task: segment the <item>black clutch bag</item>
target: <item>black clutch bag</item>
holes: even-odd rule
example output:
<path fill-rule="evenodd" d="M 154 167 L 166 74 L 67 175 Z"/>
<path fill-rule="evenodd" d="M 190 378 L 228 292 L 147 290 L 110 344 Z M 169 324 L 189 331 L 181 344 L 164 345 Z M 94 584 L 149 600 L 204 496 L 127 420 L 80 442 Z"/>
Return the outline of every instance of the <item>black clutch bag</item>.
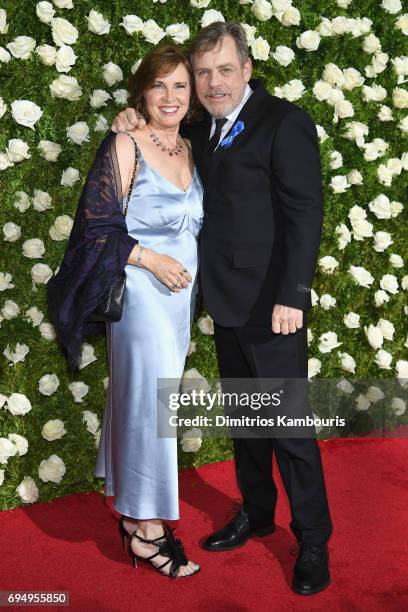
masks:
<path fill-rule="evenodd" d="M 117 321 L 121 319 L 123 308 L 123 303 L 126 284 L 126 272 L 122 271 L 114 280 L 104 295 L 103 298 L 91 315 L 87 316 L 87 321 L 94 322 L 113 321 Z M 133 173 L 128 192 L 126 205 L 124 214 L 126 217 L 130 195 L 132 191 L 137 167 L 138 153 L 137 144 L 129 134 L 133 141 L 135 146 L 135 159 Z"/>

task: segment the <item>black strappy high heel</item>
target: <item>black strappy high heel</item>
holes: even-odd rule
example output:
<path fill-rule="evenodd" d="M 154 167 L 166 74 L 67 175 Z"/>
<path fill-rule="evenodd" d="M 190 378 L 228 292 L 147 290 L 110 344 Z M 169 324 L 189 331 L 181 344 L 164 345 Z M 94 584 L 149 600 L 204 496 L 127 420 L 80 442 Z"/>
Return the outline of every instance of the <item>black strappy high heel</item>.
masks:
<path fill-rule="evenodd" d="M 127 539 L 128 541 L 128 538 L 130 543 L 133 534 L 129 533 L 125 528 L 123 523 L 125 518 L 124 515 L 121 515 L 118 525 L 119 529 L 119 532 L 122 538 L 123 551 L 124 550 L 126 550 L 127 544 Z M 137 525 L 136 528 L 137 530 Z"/>
<path fill-rule="evenodd" d="M 175 539 L 173 534 L 174 528 L 170 528 L 167 524 L 163 522 L 163 526 L 164 534 L 154 539 L 145 539 L 138 535 L 135 531 L 130 538 L 128 545 L 128 550 L 131 557 L 133 566 L 137 569 L 137 560 L 148 561 L 161 573 L 166 576 L 161 570 L 171 562 L 170 570 L 168 576 L 171 578 L 178 578 L 177 574 L 180 567 L 188 564 L 188 560 L 184 552 L 184 548 L 182 543 L 179 539 Z M 148 557 L 143 557 L 133 552 L 131 545 L 131 541 L 134 536 L 144 543 L 157 545 L 159 550 Z M 152 560 L 159 555 L 168 557 L 168 560 L 158 567 Z M 180 577 L 190 576 L 198 572 L 199 568 L 190 574 L 186 574 Z"/>

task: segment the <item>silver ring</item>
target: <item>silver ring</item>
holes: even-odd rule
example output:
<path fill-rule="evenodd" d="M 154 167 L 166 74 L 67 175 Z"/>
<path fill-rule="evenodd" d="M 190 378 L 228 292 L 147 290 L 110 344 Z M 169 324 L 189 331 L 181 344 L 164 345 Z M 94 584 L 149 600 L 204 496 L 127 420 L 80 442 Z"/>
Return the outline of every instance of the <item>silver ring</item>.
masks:
<path fill-rule="evenodd" d="M 174 282 L 171 286 L 171 289 L 175 289 L 178 285 L 175 283 Z"/>

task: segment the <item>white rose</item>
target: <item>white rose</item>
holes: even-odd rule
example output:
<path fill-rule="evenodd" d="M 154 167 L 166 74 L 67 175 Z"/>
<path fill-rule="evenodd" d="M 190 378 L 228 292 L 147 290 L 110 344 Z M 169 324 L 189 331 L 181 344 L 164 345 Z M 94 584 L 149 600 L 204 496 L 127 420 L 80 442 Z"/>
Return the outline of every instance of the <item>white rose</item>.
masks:
<path fill-rule="evenodd" d="M 363 39 L 362 44 L 362 48 L 365 52 L 369 54 L 373 54 L 377 53 L 381 51 L 381 42 L 379 38 L 372 33 L 371 33 Z"/>
<path fill-rule="evenodd" d="M 353 357 L 347 353 L 343 352 L 338 352 L 342 369 L 346 371 L 354 374 L 355 373 L 356 363 Z"/>
<path fill-rule="evenodd" d="M 189 356 L 195 352 L 196 350 L 196 342 L 192 341 L 190 341 L 188 349 L 187 356 Z"/>
<path fill-rule="evenodd" d="M 391 407 L 393 411 L 396 416 L 400 416 L 404 414 L 406 410 L 406 403 L 402 398 L 394 397 L 391 404 Z"/>
<path fill-rule="evenodd" d="M 308 377 L 309 379 L 315 376 L 320 373 L 321 369 L 321 362 L 319 359 L 315 358 L 312 358 L 308 359 Z"/>
<path fill-rule="evenodd" d="M 282 13 L 290 8 L 292 3 L 292 0 L 271 0 L 272 8 L 275 15 L 281 13 Z"/>
<path fill-rule="evenodd" d="M 50 91 L 52 97 L 67 99 L 71 101 L 75 101 L 79 99 L 82 95 L 82 90 L 78 83 L 77 78 L 63 74 L 62 74 L 49 85 Z"/>
<path fill-rule="evenodd" d="M 44 322 L 40 324 L 39 329 L 40 332 L 42 337 L 47 340 L 51 341 L 55 339 L 56 335 L 55 330 L 52 324 Z"/>
<path fill-rule="evenodd" d="M 363 177 L 360 172 L 356 169 L 352 169 L 346 176 L 347 176 L 347 180 L 350 185 L 359 185 L 363 184 Z"/>
<path fill-rule="evenodd" d="M 385 105 L 382 105 L 377 115 L 380 121 L 384 121 L 384 122 L 393 120 L 393 117 L 391 108 Z"/>
<path fill-rule="evenodd" d="M 54 5 L 58 8 L 67 9 L 71 9 L 73 8 L 73 4 L 72 0 L 53 0 Z"/>
<path fill-rule="evenodd" d="M 332 20 L 332 28 L 334 33 L 338 35 L 342 35 L 350 31 L 350 27 L 351 25 L 350 21 L 352 21 L 346 17 L 342 16 L 338 16 L 333 19 Z"/>
<path fill-rule="evenodd" d="M 404 265 L 404 261 L 402 257 L 400 255 L 393 253 L 394 254 L 390 254 L 389 259 L 390 265 L 395 268 L 402 268 Z"/>
<path fill-rule="evenodd" d="M 314 337 L 312 332 L 310 328 L 308 326 L 307 329 L 307 342 L 309 347 L 311 343 L 312 342 Z"/>
<path fill-rule="evenodd" d="M 53 226 L 50 227 L 49 233 L 52 239 L 58 241 L 68 239 L 72 229 L 73 224 L 73 220 L 70 216 L 66 215 L 59 215 L 55 220 Z"/>
<path fill-rule="evenodd" d="M 27 319 L 31 322 L 34 327 L 36 327 L 40 325 L 42 321 L 44 316 L 42 312 L 36 307 L 32 307 L 28 309 L 27 310 L 25 314 L 26 314 Z M 38 266 L 42 266 L 45 264 L 34 264 L 36 265 L 32 267 Z"/>
<path fill-rule="evenodd" d="M 330 37 L 334 35 L 336 33 L 334 33 L 332 24 L 331 20 L 325 17 L 321 17 L 321 21 L 318 26 L 317 30 L 322 37 Z"/>
<path fill-rule="evenodd" d="M 35 189 L 34 191 L 34 195 L 32 199 L 33 206 L 35 210 L 42 212 L 51 208 L 52 208 L 52 199 L 49 193 L 41 190 Z"/>
<path fill-rule="evenodd" d="M 42 157 L 46 160 L 52 162 L 56 162 L 62 150 L 62 146 L 57 143 L 51 141 L 45 140 L 41 140 L 38 145 L 39 150 Z"/>
<path fill-rule="evenodd" d="M 78 145 L 80 145 L 85 142 L 89 142 L 89 127 L 86 122 L 80 121 L 66 128 L 67 138 L 72 142 Z"/>
<path fill-rule="evenodd" d="M 382 0 L 381 4 L 380 5 L 385 11 L 391 14 L 395 14 L 402 10 L 402 5 L 400 0 Z"/>
<path fill-rule="evenodd" d="M 69 388 L 73 396 L 75 404 L 76 403 L 82 403 L 84 398 L 87 394 L 89 390 L 89 386 L 84 383 L 85 382 L 80 381 L 76 381 L 71 383 L 70 384 L 68 388 Z"/>
<path fill-rule="evenodd" d="M 4 63 L 8 63 L 11 59 L 11 55 L 4 47 L 0 47 L 0 62 Z"/>
<path fill-rule="evenodd" d="M 43 427 L 41 433 L 42 437 L 48 441 L 52 441 L 60 439 L 64 436 L 67 432 L 64 426 L 64 421 L 57 419 L 53 419 L 46 422 Z"/>
<path fill-rule="evenodd" d="M 129 96 L 129 92 L 125 89 L 118 89 L 112 93 L 112 95 L 117 105 L 123 105 L 127 104 L 127 101 Z"/>
<path fill-rule="evenodd" d="M 10 320 L 17 317 L 20 311 L 18 304 L 12 300 L 6 300 L 3 305 L 1 312 L 2 315 L 5 319 Z"/>
<path fill-rule="evenodd" d="M 181 44 L 188 40 L 190 36 L 190 32 L 188 24 L 184 23 L 178 23 L 170 25 L 166 28 L 166 32 L 176 43 Z"/>
<path fill-rule="evenodd" d="M 400 109 L 408 108 L 408 91 L 404 89 L 400 88 L 395 88 L 393 91 L 393 103 L 396 108 L 402 108 Z"/>
<path fill-rule="evenodd" d="M 384 290 L 392 294 L 394 294 L 398 293 L 398 280 L 395 275 L 389 274 L 384 274 L 380 281 L 380 287 Z"/>
<path fill-rule="evenodd" d="M 256 18 L 261 21 L 266 21 L 271 19 L 273 13 L 272 10 L 272 6 L 270 2 L 266 0 L 254 0 L 251 9 Z"/>
<path fill-rule="evenodd" d="M 319 101 L 323 101 L 328 100 L 332 92 L 332 85 L 326 81 L 320 80 L 316 81 L 313 87 L 313 94 Z"/>
<path fill-rule="evenodd" d="M 14 205 L 20 212 L 24 212 L 29 208 L 30 204 L 30 199 L 28 195 L 23 191 L 19 191 L 15 193 L 15 195 L 17 199 L 14 203 Z"/>
<path fill-rule="evenodd" d="M 337 333 L 329 331 L 323 334 L 319 338 L 319 342 L 318 349 L 323 353 L 331 352 L 335 348 L 341 345 L 343 342 L 338 342 L 337 337 Z"/>
<path fill-rule="evenodd" d="M 16 489 L 16 491 L 23 503 L 33 503 L 37 502 L 39 495 L 38 488 L 36 485 L 34 480 L 29 476 L 25 476 L 21 482 Z"/>
<path fill-rule="evenodd" d="M 103 106 L 107 106 L 106 101 L 111 98 L 110 94 L 104 90 L 100 89 L 95 89 L 90 97 L 90 104 L 92 108 L 99 108 Z"/>
<path fill-rule="evenodd" d="M 295 58 L 295 54 L 293 50 L 287 46 L 279 45 L 272 54 L 275 60 L 281 65 L 285 67 L 289 65 Z"/>
<path fill-rule="evenodd" d="M 166 34 L 164 30 L 152 19 L 150 19 L 144 23 L 142 31 L 145 38 L 146 42 L 157 45 L 157 44 Z"/>
<path fill-rule="evenodd" d="M 84 410 L 86 411 L 83 411 L 83 420 L 87 425 L 87 431 L 88 431 L 94 435 L 95 435 L 99 427 L 99 420 L 96 414 L 88 410 Z"/>
<path fill-rule="evenodd" d="M 0 34 L 5 34 L 8 32 L 9 24 L 7 24 L 7 14 L 5 10 L 5 9 L 0 8 Z"/>
<path fill-rule="evenodd" d="M 308 52 L 317 50 L 319 46 L 320 42 L 320 37 L 317 31 L 311 30 L 307 30 L 300 35 L 296 40 L 296 44 L 299 48 L 303 49 Z"/>
<path fill-rule="evenodd" d="M 375 54 L 372 58 L 371 65 L 366 67 L 365 70 L 368 77 L 373 78 L 378 74 L 384 71 L 387 65 L 389 58 L 388 54 L 380 52 Z"/>
<path fill-rule="evenodd" d="M 391 364 L 392 360 L 392 354 L 387 351 L 383 349 L 379 349 L 376 354 L 375 357 L 374 361 L 379 368 L 382 369 L 390 369 Z"/>
<path fill-rule="evenodd" d="M 51 20 L 52 35 L 54 42 L 57 46 L 70 45 L 74 44 L 77 40 L 79 34 L 77 29 L 68 21 L 62 18 L 57 17 Z"/>
<path fill-rule="evenodd" d="M 367 288 L 374 282 L 374 278 L 369 271 L 367 271 L 364 267 L 354 266 L 351 265 L 348 271 L 351 276 L 355 282 L 359 285 Z"/>
<path fill-rule="evenodd" d="M 41 239 L 33 238 L 35 239 L 30 239 L 24 242 L 23 247 L 23 256 L 30 258 L 42 258 L 45 251 L 44 243 Z"/>
<path fill-rule="evenodd" d="M 406 171 L 408 171 L 408 152 L 404 152 L 401 157 L 401 164 L 402 168 Z"/>
<path fill-rule="evenodd" d="M 301 18 L 300 12 L 299 11 L 296 7 L 290 6 L 283 14 L 280 20 L 281 24 L 285 26 L 299 25 Z"/>
<path fill-rule="evenodd" d="M 375 292 L 374 297 L 374 303 L 377 308 L 382 306 L 384 303 L 388 302 L 390 298 L 389 297 L 387 293 L 383 290 L 379 290 Z"/>
<path fill-rule="evenodd" d="M 0 152 L 0 170 L 2 171 L 14 165 L 12 161 L 10 159 L 7 153 L 4 153 Z"/>
<path fill-rule="evenodd" d="M 97 359 L 94 353 L 94 348 L 91 344 L 83 342 L 82 347 L 81 358 L 80 360 L 79 369 L 82 369 Z"/>
<path fill-rule="evenodd" d="M 44 65 L 51 66 L 55 64 L 57 53 L 57 49 L 50 45 L 45 44 L 36 48 L 36 52 Z"/>
<path fill-rule="evenodd" d="M 392 341 L 395 332 L 395 328 L 393 324 L 389 321 L 385 319 L 380 319 L 376 325 L 380 328 L 385 339 L 388 340 Z"/>
<path fill-rule="evenodd" d="M 6 149 L 7 154 L 11 162 L 16 163 L 20 162 L 24 159 L 28 159 L 32 156 L 28 152 L 29 148 L 27 143 L 20 139 L 12 139 L 8 141 L 8 146 Z"/>
<path fill-rule="evenodd" d="M 45 374 L 39 379 L 38 389 L 41 394 L 48 396 L 50 396 L 55 393 L 60 384 L 57 374 Z"/>
<path fill-rule="evenodd" d="M 58 72 L 69 72 L 74 64 L 77 58 L 72 48 L 68 45 L 64 45 L 59 48 L 57 53 L 55 66 Z"/>
<path fill-rule="evenodd" d="M 347 246 L 347 244 L 351 242 L 351 233 L 347 226 L 343 223 L 342 223 L 335 227 L 335 233 L 338 237 L 338 247 L 341 251 L 342 250 Z"/>
<path fill-rule="evenodd" d="M 343 316 L 343 321 L 346 327 L 350 329 L 354 329 L 360 327 L 360 315 L 357 315 L 359 314 L 352 312 L 350 312 Z"/>
<path fill-rule="evenodd" d="M 108 34 L 110 30 L 111 26 L 108 20 L 106 20 L 102 14 L 92 9 L 89 14 L 89 15 L 85 17 L 88 22 L 88 30 L 93 33 L 100 35 Z"/>
<path fill-rule="evenodd" d="M 393 174 L 384 164 L 380 164 L 380 165 L 377 169 L 377 173 L 378 179 L 380 183 L 386 186 L 391 186 L 392 182 Z"/>
<path fill-rule="evenodd" d="M 0 291 L 4 291 L 10 288 L 14 288 L 14 284 L 11 283 L 12 276 L 10 273 L 6 273 L 0 272 Z"/>
<path fill-rule="evenodd" d="M 323 272 L 327 273 L 328 274 L 333 274 L 334 270 L 338 267 L 339 263 L 334 257 L 330 256 L 324 256 L 318 261 L 319 265 Z"/>
<path fill-rule="evenodd" d="M 3 227 L 4 240 L 10 242 L 16 242 L 21 236 L 21 227 L 12 222 L 7 222 Z M 1 280 L 0 282 L 0 291 L 1 289 Z"/>
<path fill-rule="evenodd" d="M 391 218 L 391 208 L 389 199 L 386 195 L 380 194 L 373 200 L 368 204 L 369 209 L 373 212 L 378 219 L 387 219 Z"/>
<path fill-rule="evenodd" d="M 369 343 L 374 349 L 378 349 L 382 347 L 383 341 L 383 336 L 382 332 L 380 328 L 371 324 L 368 326 L 370 327 L 364 326 L 364 331 L 367 337 Z"/>
<path fill-rule="evenodd" d="M 55 13 L 55 11 L 52 4 L 46 1 L 42 1 L 37 3 L 36 8 L 36 13 L 40 21 L 44 23 L 50 23 Z"/>
<path fill-rule="evenodd" d="M 9 50 L 13 56 L 19 59 L 29 59 L 36 46 L 36 42 L 33 38 L 26 36 L 17 36 L 12 42 L 7 44 L 6 46 Z"/>
<path fill-rule="evenodd" d="M 197 322 L 198 327 L 203 334 L 206 335 L 213 335 L 214 333 L 214 324 L 212 318 L 208 315 L 204 317 L 200 317 Z"/>
<path fill-rule="evenodd" d="M 38 468 L 38 474 L 40 479 L 44 482 L 49 482 L 60 483 L 66 471 L 65 465 L 63 461 L 60 457 L 53 453 L 47 460 L 42 460 Z"/>
<path fill-rule="evenodd" d="M 398 128 L 403 132 L 408 132 L 408 115 L 403 118 L 402 118 L 398 124 Z"/>
<path fill-rule="evenodd" d="M 143 20 L 139 17 L 135 15 L 127 15 L 122 18 L 122 21 L 119 25 L 123 27 L 128 35 L 131 35 L 136 32 L 142 32 L 143 28 Z"/>
<path fill-rule="evenodd" d="M 336 0 L 336 3 L 340 8 L 347 9 L 350 4 L 351 4 L 352 0 Z"/>
<path fill-rule="evenodd" d="M 17 393 L 13 393 L 8 397 L 7 404 L 7 408 L 13 416 L 21 416 L 25 414 L 31 410 L 32 406 L 30 400 L 23 394 Z"/>
<path fill-rule="evenodd" d="M 95 128 L 94 126 L 94 131 L 106 132 L 108 128 L 108 123 L 104 116 L 102 115 L 95 115 L 96 119 Z"/>
<path fill-rule="evenodd" d="M 323 294 L 320 298 L 320 303 L 321 307 L 325 310 L 329 310 L 329 309 L 334 307 L 336 303 L 336 299 L 332 296 L 329 294 Z"/>
<path fill-rule="evenodd" d="M 330 186 L 332 189 L 334 194 L 335 193 L 344 193 L 350 186 L 347 181 L 347 177 L 343 175 L 337 175 L 331 178 Z"/>
<path fill-rule="evenodd" d="M 343 72 L 337 65 L 333 63 L 328 63 L 325 67 L 323 72 L 322 79 L 328 83 L 333 86 L 337 85 L 341 87 L 344 81 L 344 76 Z"/>
<path fill-rule="evenodd" d="M 190 393 L 194 390 L 203 390 L 204 393 L 208 392 L 210 387 L 208 382 L 199 372 L 196 368 L 191 368 L 184 372 L 181 381 L 181 388 L 183 393 Z"/>
<path fill-rule="evenodd" d="M 347 380 L 342 378 L 336 386 L 339 390 L 347 394 L 351 394 L 354 390 L 354 386 Z"/>
<path fill-rule="evenodd" d="M 408 13 L 401 15 L 398 19 L 395 24 L 395 27 L 400 30 L 404 35 L 408 35 Z"/>
<path fill-rule="evenodd" d="M 355 400 L 356 404 L 355 410 L 359 411 L 367 411 L 369 408 L 371 403 L 369 399 L 363 394 L 359 394 Z"/>
<path fill-rule="evenodd" d="M 353 121 L 346 124 L 345 129 L 344 138 L 356 141 L 357 145 L 360 146 L 364 143 L 364 138 L 368 135 L 369 131 L 369 127 L 365 124 L 357 121 Z"/>
<path fill-rule="evenodd" d="M 365 102 L 374 101 L 382 101 L 386 98 L 387 94 L 386 89 L 379 85 L 368 86 L 364 85 L 362 88 L 362 97 Z"/>
<path fill-rule="evenodd" d="M 270 46 L 268 42 L 263 37 L 259 36 L 252 42 L 250 46 L 253 58 L 259 60 L 267 61 L 269 57 L 270 50 Z"/>
<path fill-rule="evenodd" d="M 28 448 L 28 441 L 25 437 L 18 434 L 13 433 L 9 433 L 11 434 L 8 434 L 8 439 L 13 443 L 17 450 L 18 455 L 21 456 L 27 454 Z"/>
<path fill-rule="evenodd" d="M 190 0 L 190 5 L 195 8 L 207 8 L 210 3 L 211 0 Z"/>
<path fill-rule="evenodd" d="M 395 367 L 397 378 L 402 379 L 408 379 L 408 361 L 406 360 L 398 360 L 396 363 L 396 369 Z M 406 383 L 405 385 L 402 386 L 406 386 Z"/>
<path fill-rule="evenodd" d="M 37 263 L 31 268 L 31 272 L 32 280 L 34 284 L 47 284 L 48 280 L 52 277 L 53 273 L 50 267 L 46 264 L 41 263 Z"/>
<path fill-rule="evenodd" d="M 328 136 L 326 131 L 325 130 L 321 125 L 317 124 L 316 125 L 317 133 L 319 140 L 320 143 L 326 142 L 324 141 L 327 140 Z"/>
<path fill-rule="evenodd" d="M 79 170 L 71 167 L 69 167 L 63 171 L 60 183 L 63 186 L 70 187 L 74 185 L 80 178 Z"/>
<path fill-rule="evenodd" d="M 8 365 L 13 365 L 21 361 L 24 361 L 26 356 L 29 352 L 29 347 L 25 344 L 16 343 L 15 350 L 13 351 L 10 350 L 10 347 L 7 343 L 7 346 L 3 352 L 3 355 L 12 363 Z"/>
<path fill-rule="evenodd" d="M 335 114 L 340 118 L 345 118 L 354 116 L 354 109 L 352 105 L 349 101 L 345 100 L 341 100 L 336 103 L 334 108 L 335 110 Z"/>
<path fill-rule="evenodd" d="M 202 442 L 202 431 L 198 428 L 193 427 L 188 430 L 182 433 L 181 444 L 182 450 L 185 452 L 197 452 L 201 446 Z"/>
<path fill-rule="evenodd" d="M 345 100 L 345 96 L 342 90 L 338 87 L 332 87 L 330 90 L 327 100 L 327 103 L 332 106 L 334 106 L 339 102 Z"/>
<path fill-rule="evenodd" d="M 103 77 L 106 83 L 111 86 L 120 81 L 123 80 L 123 73 L 120 67 L 112 62 L 109 62 L 103 66 Z"/>
<path fill-rule="evenodd" d="M 393 242 L 391 236 L 388 232 L 382 231 L 377 231 L 374 235 L 374 243 L 373 247 L 376 252 L 384 252 L 386 248 L 388 248 Z"/>
<path fill-rule="evenodd" d="M 361 87 L 365 80 L 363 76 L 354 68 L 348 68 L 343 70 L 344 80 L 342 86 L 343 89 L 350 91 L 357 87 Z"/>
<path fill-rule="evenodd" d="M 4 465 L 8 463 L 8 459 L 16 455 L 17 453 L 17 449 L 13 442 L 7 438 L 3 437 L 0 437 L 0 464 Z"/>
<path fill-rule="evenodd" d="M 311 300 L 312 306 L 315 306 L 319 303 L 319 299 L 317 294 L 313 288 L 312 287 L 311 294 Z"/>
<path fill-rule="evenodd" d="M 212 23 L 220 21 L 225 22 L 225 20 L 221 12 L 217 11 L 213 9 L 209 9 L 204 12 L 201 19 L 201 27 L 203 28 L 211 24 Z"/>
<path fill-rule="evenodd" d="M 366 397 L 371 401 L 369 402 L 375 403 L 381 400 L 382 399 L 384 399 L 385 395 L 382 390 L 378 387 L 374 386 L 370 386 L 367 391 L 366 393 Z"/>
<path fill-rule="evenodd" d="M 282 87 L 283 97 L 290 101 L 294 101 L 300 99 L 306 91 L 304 85 L 300 79 L 293 79 L 286 84 Z"/>
<path fill-rule="evenodd" d="M 399 215 L 402 211 L 403 210 L 403 206 L 402 203 L 394 201 L 392 201 L 391 203 L 390 201 L 391 217 L 395 217 Z"/>
<path fill-rule="evenodd" d="M 13 118 L 17 123 L 26 127 L 33 129 L 35 124 L 42 116 L 43 112 L 39 106 L 33 102 L 28 100 L 15 100 L 11 105 L 12 114 Z"/>
<path fill-rule="evenodd" d="M 338 151 L 332 151 L 330 154 L 330 168 L 334 170 L 339 168 L 343 166 L 343 158 L 340 152 Z"/>
<path fill-rule="evenodd" d="M 252 26 L 246 23 L 242 23 L 239 25 L 241 25 L 245 32 L 246 38 L 247 43 L 249 44 L 253 42 L 254 41 L 257 29 L 256 26 Z"/>

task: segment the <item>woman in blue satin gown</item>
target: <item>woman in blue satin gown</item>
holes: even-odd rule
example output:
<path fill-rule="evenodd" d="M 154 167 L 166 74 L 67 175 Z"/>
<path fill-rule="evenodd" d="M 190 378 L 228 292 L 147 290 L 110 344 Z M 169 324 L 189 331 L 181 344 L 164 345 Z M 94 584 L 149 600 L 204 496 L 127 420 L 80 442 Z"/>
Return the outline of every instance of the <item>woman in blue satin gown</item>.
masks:
<path fill-rule="evenodd" d="M 186 558 L 180 540 L 176 540 L 165 521 L 179 519 L 177 451 L 177 439 L 157 437 L 157 379 L 181 380 L 189 344 L 191 324 L 197 286 L 196 279 L 198 268 L 198 237 L 202 222 L 202 185 L 193 163 L 189 143 L 182 140 L 178 132 L 180 121 L 191 105 L 192 75 L 188 61 L 176 46 L 168 45 L 162 48 L 158 47 L 145 57 L 132 82 L 135 106 L 147 119 L 146 127 L 127 134 L 117 134 L 115 143 L 123 186 L 128 184 L 137 151 L 137 173 L 129 196 L 126 220 L 128 233 L 140 242 L 134 248 L 125 268 L 127 279 L 121 320 L 106 323 L 110 376 L 95 474 L 106 479 L 105 495 L 115 497 L 113 506 L 121 515 L 119 530 L 135 564 L 137 559 L 148 559 L 162 573 L 171 577 L 181 577 L 199 571 L 199 566 Z"/>

